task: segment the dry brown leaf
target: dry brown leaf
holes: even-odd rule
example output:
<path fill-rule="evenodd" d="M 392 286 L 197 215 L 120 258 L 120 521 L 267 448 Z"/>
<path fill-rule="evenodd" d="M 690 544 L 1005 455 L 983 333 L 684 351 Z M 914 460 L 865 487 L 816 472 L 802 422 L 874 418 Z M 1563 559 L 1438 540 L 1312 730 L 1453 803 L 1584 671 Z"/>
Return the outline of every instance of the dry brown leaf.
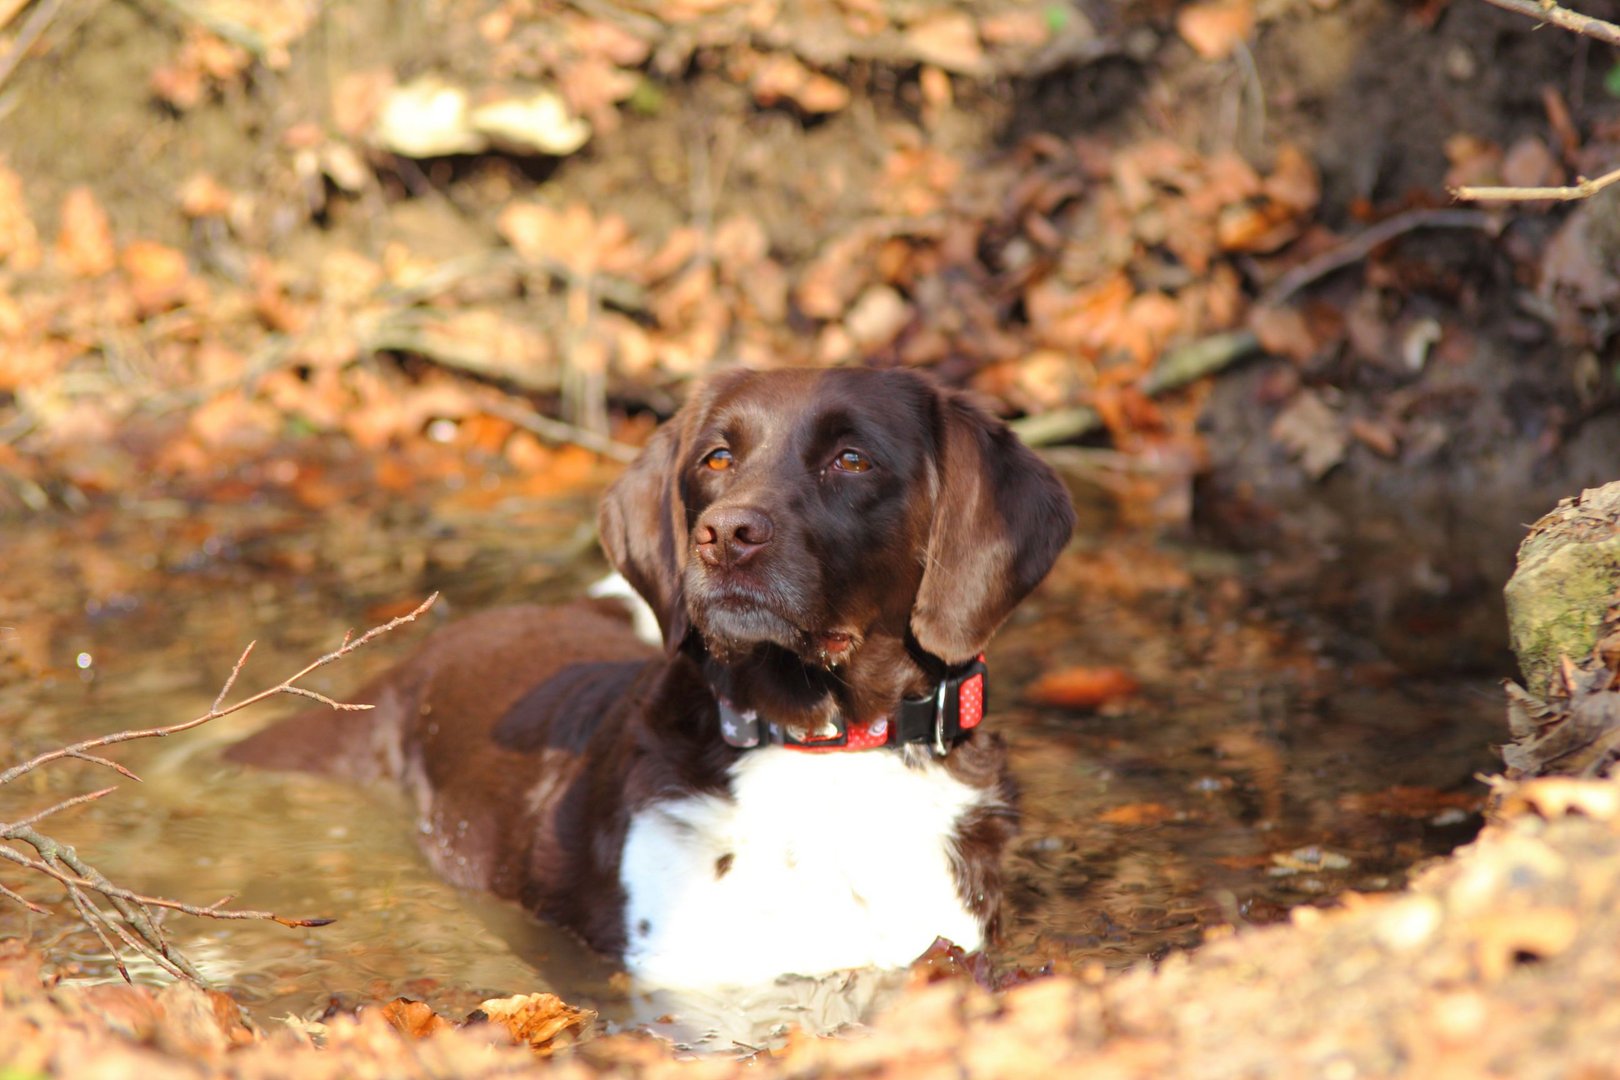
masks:
<path fill-rule="evenodd" d="M 864 283 L 869 270 L 864 257 L 870 245 L 870 237 L 861 230 L 854 230 L 831 242 L 804 271 L 793 293 L 799 309 L 812 318 L 833 319 L 839 317 Z"/>
<path fill-rule="evenodd" d="M 704 245 L 704 237 L 701 231 L 690 226 L 678 226 L 669 232 L 661 246 L 642 263 L 638 276 L 639 280 L 649 283 L 655 283 L 680 271 L 701 251 Z"/>
<path fill-rule="evenodd" d="M 1492 912 L 1470 921 L 1468 928 L 1474 939 L 1475 958 L 1481 979 L 1487 983 L 1497 982 L 1527 956 L 1542 960 L 1557 956 L 1573 945 L 1580 929 L 1580 922 L 1574 911 L 1561 908 L 1542 908 L 1528 910 Z"/>
<path fill-rule="evenodd" d="M 884 162 L 883 173 L 876 196 L 879 205 L 888 212 L 919 218 L 942 210 L 949 194 L 957 188 L 964 165 L 959 157 L 928 146 L 897 148 Z"/>
<path fill-rule="evenodd" d="M 111 1029 L 136 1042 L 146 1042 L 152 1039 L 161 1021 L 161 1009 L 151 988 L 117 983 L 112 983 L 86 987 L 71 999 L 71 1004 L 86 1008 Z"/>
<path fill-rule="evenodd" d="M 1525 135 L 1513 143 L 1508 149 L 1502 161 L 1501 170 L 1502 181 L 1505 185 L 1530 187 L 1561 185 L 1564 181 L 1563 170 L 1557 159 L 1543 140 L 1534 135 Z"/>
<path fill-rule="evenodd" d="M 1273 355 L 1286 357 L 1297 362 L 1302 362 L 1310 358 L 1317 350 L 1317 343 L 1303 315 L 1297 309 L 1286 308 L 1256 307 L 1249 312 L 1247 324 L 1256 335 L 1263 350 Z"/>
<path fill-rule="evenodd" d="M 1216 237 L 1222 251 L 1269 255 L 1299 235 L 1303 222 L 1290 207 L 1274 199 L 1263 196 L 1243 203 L 1236 203 L 1223 208 L 1216 220 Z"/>
<path fill-rule="evenodd" d="M 20 177 L 5 165 L 0 165 L 0 263 L 4 263 L 14 270 L 25 271 L 36 268 L 40 264 L 42 254 L 37 230 L 28 211 Z"/>
<path fill-rule="evenodd" d="M 234 200 L 234 194 L 209 173 L 200 172 L 193 174 L 182 183 L 179 192 L 180 207 L 183 214 L 190 218 L 223 217 L 230 211 Z"/>
<path fill-rule="evenodd" d="M 577 1041 L 597 1018 L 595 1012 L 571 1006 L 552 993 L 534 993 L 481 1002 L 480 1009 L 491 1021 L 504 1027 L 516 1041 L 526 1043 L 537 1055 L 546 1056 Z"/>
<path fill-rule="evenodd" d="M 221 451 L 232 448 L 259 449 L 268 445 L 280 425 L 280 415 L 266 404 L 243 397 L 240 391 L 233 390 L 213 397 L 189 414 L 188 428 L 203 446 L 211 451 Z"/>
<path fill-rule="evenodd" d="M 176 249 L 149 240 L 137 240 L 126 246 L 120 258 L 120 264 L 129 281 L 137 307 L 145 314 L 174 306 L 182 300 L 189 281 L 189 271 L 185 255 Z"/>
<path fill-rule="evenodd" d="M 1052 349 L 1036 349 L 1012 363 L 985 369 L 981 374 L 991 378 L 975 381 L 983 391 L 1007 398 L 1025 411 L 1036 412 L 1072 405 L 1095 385 L 1096 372 L 1093 366 L 1064 351 Z"/>
<path fill-rule="evenodd" d="M 1620 298 L 1620 283 L 1604 254 L 1605 218 L 1593 208 L 1597 205 L 1588 201 L 1567 218 L 1543 249 L 1539 294 L 1549 297 L 1563 293 L 1577 304 L 1598 309 Z"/>
<path fill-rule="evenodd" d="M 1176 17 L 1177 32 L 1205 60 L 1222 60 L 1253 33 L 1255 23 L 1255 12 L 1252 0 L 1206 0 L 1181 8 Z"/>
<path fill-rule="evenodd" d="M 1183 190 L 1190 205 L 1199 216 L 1207 216 L 1229 205 L 1262 195 L 1262 179 L 1255 167 L 1237 153 L 1228 151 L 1203 159 L 1189 161 L 1160 178 L 1162 182 Z M 1178 180 L 1176 172 L 1184 174 Z"/>
<path fill-rule="evenodd" d="M 1052 35 L 1052 27 L 1046 11 L 1040 7 L 1005 11 L 987 15 L 980 20 L 979 29 L 985 42 L 991 45 L 1028 47 L 1032 48 L 1045 45 Z"/>
<path fill-rule="evenodd" d="M 1446 139 L 1443 149 L 1449 164 L 1443 183 L 1447 188 L 1475 184 L 1492 184 L 1500 181 L 1503 152 L 1499 146 L 1485 139 L 1465 133 L 1458 133 Z"/>
<path fill-rule="evenodd" d="M 627 98 L 636 90 L 641 78 L 637 72 L 621 68 L 606 57 L 584 56 L 562 67 L 557 74 L 558 88 L 566 101 L 575 111 L 588 117 L 593 125 L 605 132 L 611 130 L 616 122 L 613 106 Z"/>
<path fill-rule="evenodd" d="M 627 68 L 638 67 L 646 61 L 652 50 L 651 42 L 607 19 L 581 17 L 568 20 L 566 35 L 569 46 L 583 54 L 603 56 L 617 65 Z"/>
<path fill-rule="evenodd" d="M 922 61 L 956 73 L 973 75 L 982 73 L 986 66 L 978 28 L 971 16 L 963 12 L 944 11 L 927 16 L 908 27 L 904 33 L 904 39 L 914 55 Z"/>
<path fill-rule="evenodd" d="M 1261 182 L 1264 193 L 1294 213 L 1302 215 L 1312 213 L 1320 203 L 1321 191 L 1320 177 L 1314 164 L 1299 147 L 1290 143 L 1283 146 L 1278 150 L 1272 172 Z"/>
<path fill-rule="evenodd" d="M 1144 802 L 1113 807 L 1100 814 L 1097 819 L 1103 823 L 1117 825 L 1145 825 L 1158 824 L 1176 819 L 1182 816 L 1180 812 L 1161 803 L 1153 802 Z"/>
<path fill-rule="evenodd" d="M 1094 709 L 1116 699 L 1136 693 L 1141 684 L 1129 673 L 1119 668 L 1103 666 L 1073 666 L 1044 674 L 1026 689 L 1025 698 L 1033 704 L 1047 707 L 1081 709 Z"/>
<path fill-rule="evenodd" d="M 1382 457 L 1393 458 L 1398 454 L 1400 447 L 1399 431 L 1389 421 L 1360 417 L 1354 417 L 1349 420 L 1348 430 L 1350 435 Z"/>
<path fill-rule="evenodd" d="M 949 108 L 953 104 L 954 94 L 950 77 L 946 72 L 936 67 L 926 65 L 919 71 L 919 84 L 924 106 L 931 116 Z"/>
<path fill-rule="evenodd" d="M 757 218 L 747 214 L 734 214 L 721 222 L 714 232 L 710 247 L 713 255 L 728 279 L 735 280 L 745 278 L 755 264 L 764 258 L 769 249 L 769 239 Z"/>
<path fill-rule="evenodd" d="M 497 230 L 523 259 L 543 264 L 552 263 L 567 269 L 576 276 L 585 277 L 598 271 L 633 274 L 645 263 L 645 256 L 631 234 L 628 223 L 619 215 L 609 214 L 598 219 L 586 204 L 577 201 L 559 210 L 539 203 L 511 203 L 503 210 L 497 220 Z"/>
<path fill-rule="evenodd" d="M 1620 816 L 1620 784 L 1613 780 L 1595 780 L 1564 777 L 1545 777 L 1528 781 L 1511 788 L 1503 802 L 1503 814 L 1508 815 L 1530 811 L 1548 820 L 1576 813 L 1602 821 L 1612 821 Z"/>
<path fill-rule="evenodd" d="M 254 1040 L 254 1033 L 229 997 L 216 991 L 206 991 L 188 982 L 176 982 L 163 987 L 158 994 L 161 1015 L 155 1041 L 158 1048 L 185 1059 L 217 1062 L 230 1048 L 250 1045 Z"/>
<path fill-rule="evenodd" d="M 392 68 L 381 67 L 367 70 L 346 72 L 336 83 L 331 96 L 331 115 L 333 124 L 338 132 L 351 139 L 360 139 L 374 128 L 385 102 L 397 84 Z"/>
<path fill-rule="evenodd" d="M 253 56 L 246 49 L 226 41 L 193 23 L 188 29 L 185 39 L 172 62 L 153 71 L 149 82 L 153 93 L 179 111 L 185 111 L 198 105 L 215 87 L 238 80 L 253 62 Z"/>
<path fill-rule="evenodd" d="M 439 1015 L 426 1003 L 408 998 L 400 997 L 387 1002 L 381 1009 L 382 1016 L 398 1031 L 412 1038 L 422 1039 L 453 1028 L 452 1023 Z"/>
<path fill-rule="evenodd" d="M 750 83 L 755 99 L 760 105 L 768 108 L 786 100 L 808 114 L 826 114 L 836 112 L 846 107 L 850 100 L 849 90 L 842 84 L 821 73 L 813 71 L 788 54 L 774 54 L 763 59 L 754 69 Z"/>
<path fill-rule="evenodd" d="M 64 199 L 61 211 L 61 224 L 55 245 L 55 255 L 64 270 L 70 274 L 81 277 L 97 277 L 114 269 L 117 259 L 110 221 L 89 186 L 79 186 L 70 190 Z"/>
<path fill-rule="evenodd" d="M 878 349 L 892 342 L 912 317 L 912 308 L 897 291 L 886 285 L 874 285 L 865 290 L 851 308 L 844 320 L 845 327 L 854 343 L 859 349 L 869 351 Z"/>
<path fill-rule="evenodd" d="M 1313 391 L 1307 389 L 1299 392 L 1274 420 L 1271 429 L 1272 436 L 1295 456 L 1312 479 L 1318 479 L 1342 461 L 1348 446 L 1348 432 L 1342 416 Z"/>

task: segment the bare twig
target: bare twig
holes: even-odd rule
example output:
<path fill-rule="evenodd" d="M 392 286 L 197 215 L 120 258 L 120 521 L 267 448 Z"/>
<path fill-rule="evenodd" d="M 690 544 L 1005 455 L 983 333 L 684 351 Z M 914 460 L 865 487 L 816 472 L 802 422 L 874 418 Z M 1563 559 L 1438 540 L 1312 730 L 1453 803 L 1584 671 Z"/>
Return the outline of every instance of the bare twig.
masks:
<path fill-rule="evenodd" d="M 1221 370 L 1257 350 L 1258 342 L 1252 331 L 1238 330 L 1215 334 L 1177 347 L 1166 352 L 1140 385 L 1144 393 L 1154 395 L 1182 387 Z M 1032 446 L 1046 446 L 1081 437 L 1101 427 L 1103 422 L 1099 413 L 1089 406 L 1082 405 L 1030 416 L 1014 421 L 1011 426 L 1022 441 Z"/>
<path fill-rule="evenodd" d="M 65 0 L 41 0 L 20 28 L 10 47 L 0 59 L 0 84 L 4 83 L 54 19 Z"/>
<path fill-rule="evenodd" d="M 1494 227 L 1491 217 L 1485 211 L 1469 209 L 1414 209 L 1397 214 L 1368 228 L 1334 248 L 1286 272 L 1264 292 L 1257 302 L 1259 307 L 1276 307 L 1286 302 L 1307 285 L 1365 258 L 1378 247 L 1408 232 L 1423 228 L 1462 228 L 1487 230 Z"/>
<path fill-rule="evenodd" d="M 191 729 L 228 715 L 279 694 L 302 693 L 302 689 L 292 687 L 298 680 L 354 651 L 379 636 L 416 619 L 435 603 L 439 594 L 435 592 L 411 612 L 370 630 L 356 640 L 346 636 L 339 648 L 320 657 L 278 684 L 221 709 L 218 698 L 209 712 L 185 722 L 154 728 L 118 732 L 90 739 L 40 755 L 0 773 L 0 787 L 45 764 L 68 757 L 80 758 L 110 767 L 129 778 L 138 779 L 134 774 L 107 759 L 88 755 L 85 751 L 138 739 L 164 737 Z M 229 679 L 232 683 L 247 655 L 246 649 Z M 372 706 L 348 706 L 352 708 L 368 709 Z"/>
<path fill-rule="evenodd" d="M 497 399 L 487 398 L 480 402 L 480 408 L 493 416 L 503 419 L 527 430 L 549 443 L 573 444 L 614 460 L 627 463 L 635 459 L 639 452 L 636 448 L 588 430 Z"/>
<path fill-rule="evenodd" d="M 218 694 L 211 705 L 210 712 L 218 712 L 221 708 L 224 701 L 233 687 L 241 671 L 256 645 L 256 639 L 249 642 L 237 660 Z"/>
<path fill-rule="evenodd" d="M 135 951 L 171 975 L 205 983 L 198 969 L 165 938 L 156 909 L 215 919 L 272 921 L 287 927 L 318 927 L 332 922 L 329 918 L 294 919 L 266 911 L 224 909 L 227 898 L 206 906 L 142 894 L 113 883 L 68 846 L 38 832 L 33 826 L 54 814 L 98 800 L 116 789 L 108 788 L 68 798 L 12 823 L 0 823 L 0 859 L 50 878 L 62 886 L 79 917 L 101 943 L 125 980 L 130 978 L 120 947 Z M 109 734 L 44 753 L 0 773 L 0 787 L 50 762 L 71 758 L 105 766 L 130 779 L 140 779 L 123 765 L 88 751 L 136 739 L 164 737 L 197 727 L 280 693 L 308 697 L 338 709 L 370 709 L 371 705 L 342 703 L 297 684 L 298 680 L 425 613 L 438 598 L 436 592 L 411 612 L 373 628 L 356 638 L 352 631 L 346 632 L 340 645 L 276 685 L 229 705 L 224 704 L 254 647 L 251 642 L 240 655 L 208 712 L 183 723 Z M 38 913 L 47 911 L 2 884 L 0 895 Z M 31 846 L 38 855 L 36 859 L 9 845 L 7 841 Z M 97 896 L 112 908 L 111 913 L 100 906 Z"/>
<path fill-rule="evenodd" d="M 1461 186 L 1451 189 L 1452 195 L 1459 200 L 1470 201 L 1571 201 L 1587 198 L 1620 180 L 1620 168 L 1592 179 L 1580 177 L 1575 185 L 1534 187 L 1518 186 Z"/>
<path fill-rule="evenodd" d="M 249 920 L 272 921 L 291 928 L 312 928 L 332 924 L 332 918 L 290 918 L 266 911 L 221 908 L 231 898 L 226 898 L 209 905 L 195 905 L 167 898 L 144 895 L 112 884 L 104 880 L 76 877 L 56 869 L 48 862 L 33 859 L 10 848 L 0 847 L 0 857 L 31 870 L 46 874 L 65 886 L 92 890 L 134 903 L 176 911 L 182 914 L 228 920 Z"/>
<path fill-rule="evenodd" d="M 1614 45 L 1620 45 L 1620 25 L 1572 11 L 1549 0 L 1485 0 L 1495 6 L 1549 24 Z"/>
<path fill-rule="evenodd" d="M 256 60 L 264 62 L 271 53 L 263 34 L 245 23 L 229 18 L 216 9 L 221 5 L 211 5 L 193 0 L 162 0 L 182 21 L 194 22 L 221 39 L 245 50 Z"/>
<path fill-rule="evenodd" d="M 116 787 L 110 787 L 70 798 L 13 823 L 0 825 L 0 834 L 15 829 L 29 827 L 54 814 L 73 807 L 98 800 L 115 791 Z"/>
<path fill-rule="evenodd" d="M 36 904 L 10 889 L 4 885 L 0 883 L 0 896 L 7 898 L 37 914 L 50 914 L 49 909 Z"/>

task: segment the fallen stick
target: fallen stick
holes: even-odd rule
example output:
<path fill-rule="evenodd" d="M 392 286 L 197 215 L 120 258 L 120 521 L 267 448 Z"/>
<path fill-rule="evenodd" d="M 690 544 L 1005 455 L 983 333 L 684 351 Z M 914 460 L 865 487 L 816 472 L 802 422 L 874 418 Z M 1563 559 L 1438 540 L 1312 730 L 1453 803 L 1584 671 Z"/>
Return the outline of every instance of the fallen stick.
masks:
<path fill-rule="evenodd" d="M 1494 6 L 1613 45 L 1620 45 L 1620 25 L 1569 10 L 1549 0 L 1485 0 Z"/>
<path fill-rule="evenodd" d="M 1220 370 L 1259 349 L 1259 341 L 1251 331 L 1240 330 L 1221 333 L 1168 350 L 1142 382 L 1141 389 L 1150 396 L 1179 388 Z M 1014 421 L 1010 426 L 1025 443 L 1032 446 L 1046 446 L 1081 437 L 1102 427 L 1101 417 L 1095 409 L 1084 405 L 1025 417 Z"/>
<path fill-rule="evenodd" d="M 1460 186 L 1450 190 L 1456 199 L 1468 201 L 1572 201 L 1587 198 L 1620 180 L 1620 168 L 1595 178 L 1577 177 L 1577 184 L 1561 186 Z"/>
<path fill-rule="evenodd" d="M 1470 209 L 1415 209 L 1402 212 L 1373 225 L 1328 251 L 1308 260 L 1279 277 L 1257 300 L 1256 307 L 1279 307 L 1305 287 L 1338 270 L 1365 259 L 1376 248 L 1408 232 L 1424 228 L 1461 228 L 1489 230 L 1495 227 L 1493 219 L 1485 211 Z"/>
<path fill-rule="evenodd" d="M 168 974 L 207 985 L 199 970 L 165 937 L 155 909 L 171 910 L 195 917 L 271 921 L 290 927 L 318 927 L 334 921 L 329 918 L 290 918 L 266 911 L 224 909 L 225 899 L 210 905 L 195 905 L 172 899 L 142 894 L 111 882 L 71 847 L 39 832 L 34 826 L 50 816 L 101 799 L 116 789 L 106 788 L 65 799 L 10 823 L 0 822 L 0 859 L 47 877 L 62 886 L 81 920 L 97 937 L 126 981 L 131 981 L 119 944 L 144 956 Z M 371 629 L 357 638 L 347 632 L 341 644 L 274 686 L 226 706 L 225 702 L 254 648 L 252 641 L 241 653 L 207 713 L 182 723 L 110 733 L 46 752 L 0 772 L 0 787 L 54 761 L 73 758 L 104 767 L 138 783 L 140 778 L 125 766 L 91 751 L 137 739 L 160 738 L 195 728 L 280 694 L 308 697 L 341 710 L 368 710 L 372 705 L 344 703 L 297 685 L 298 680 L 425 613 L 438 600 L 435 592 L 414 610 Z M 40 914 L 48 910 L 0 883 L 0 896 Z M 39 857 L 31 857 L 6 841 L 29 845 Z M 96 902 L 97 895 L 107 902 L 117 919 Z"/>

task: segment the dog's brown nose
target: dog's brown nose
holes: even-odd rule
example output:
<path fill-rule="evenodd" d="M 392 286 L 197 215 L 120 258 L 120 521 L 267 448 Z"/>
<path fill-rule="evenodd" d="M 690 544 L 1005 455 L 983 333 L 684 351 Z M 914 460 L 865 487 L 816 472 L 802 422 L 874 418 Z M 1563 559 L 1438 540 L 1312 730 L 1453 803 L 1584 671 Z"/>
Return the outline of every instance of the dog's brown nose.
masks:
<path fill-rule="evenodd" d="M 745 563 L 770 541 L 773 534 L 773 524 L 769 516 L 760 510 L 745 506 L 710 507 L 700 516 L 695 533 L 698 555 L 707 565 L 731 567 Z"/>

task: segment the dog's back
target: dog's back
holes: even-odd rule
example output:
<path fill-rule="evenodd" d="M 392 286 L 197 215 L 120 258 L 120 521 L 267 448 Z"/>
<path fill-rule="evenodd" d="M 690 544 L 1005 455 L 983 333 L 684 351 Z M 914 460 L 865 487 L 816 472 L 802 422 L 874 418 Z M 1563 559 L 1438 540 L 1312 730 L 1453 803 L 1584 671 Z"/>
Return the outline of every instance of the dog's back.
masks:
<path fill-rule="evenodd" d="M 460 619 L 434 632 L 418 652 L 346 699 L 375 706 L 367 712 L 339 712 L 318 705 L 279 722 L 226 750 L 227 759 L 262 767 L 336 774 L 365 781 L 387 778 L 402 780 L 415 803 L 430 858 L 442 874 L 461 886 L 490 889 L 548 913 L 556 906 L 524 887 L 538 876 L 561 882 L 571 875 L 594 876 L 578 860 L 590 853 L 535 849 L 537 840 L 573 834 L 547 825 L 554 815 L 583 811 L 580 768 L 588 744 L 620 738 L 623 714 L 637 703 L 636 688 L 662 669 L 660 654 L 636 637 L 622 608 L 614 601 L 584 601 L 556 607 L 525 605 L 496 609 Z"/>

